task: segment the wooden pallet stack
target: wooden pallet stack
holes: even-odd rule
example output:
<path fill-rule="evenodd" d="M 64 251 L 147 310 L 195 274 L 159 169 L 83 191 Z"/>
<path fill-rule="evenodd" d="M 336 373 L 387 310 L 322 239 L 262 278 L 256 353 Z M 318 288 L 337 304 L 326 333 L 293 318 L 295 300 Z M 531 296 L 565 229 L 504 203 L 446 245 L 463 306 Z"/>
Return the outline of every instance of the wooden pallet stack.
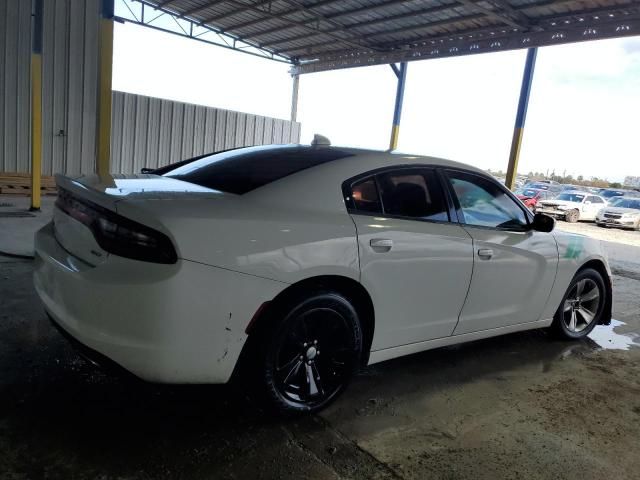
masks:
<path fill-rule="evenodd" d="M 0 172 L 0 194 L 15 195 L 31 195 L 31 178 L 30 174 L 4 172 Z M 41 176 L 41 195 L 56 195 L 56 189 L 54 177 L 50 176 Z"/>

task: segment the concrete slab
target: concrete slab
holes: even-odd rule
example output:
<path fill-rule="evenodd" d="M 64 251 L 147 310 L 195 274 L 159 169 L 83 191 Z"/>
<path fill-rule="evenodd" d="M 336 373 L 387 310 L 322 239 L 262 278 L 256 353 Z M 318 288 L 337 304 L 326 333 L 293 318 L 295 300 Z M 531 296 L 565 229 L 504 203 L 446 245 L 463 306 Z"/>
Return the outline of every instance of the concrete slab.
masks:
<path fill-rule="evenodd" d="M 37 212 L 29 212 L 30 198 L 26 196 L 17 196 L 1 195 L 0 200 L 0 252 L 16 255 L 32 256 L 34 251 L 34 233 L 48 223 L 51 219 L 56 196 L 43 196 L 41 210 Z"/>
<path fill-rule="evenodd" d="M 590 339 L 578 342 L 557 341 L 542 331 L 526 332 L 427 352 L 370 367 L 358 375 L 344 396 L 319 416 L 289 420 L 271 417 L 246 396 L 244 387 L 163 386 L 142 384 L 104 374 L 80 359 L 49 324 L 33 291 L 31 261 L 7 259 L 0 266 L 0 477 L 9 478 L 92 479 L 96 478 L 283 479 L 485 479 L 506 478 L 591 480 L 604 478 L 637 479 L 640 463 L 637 453 L 640 425 L 640 281 L 628 276 L 614 276 L 616 322 L 610 327 L 597 327 Z"/>

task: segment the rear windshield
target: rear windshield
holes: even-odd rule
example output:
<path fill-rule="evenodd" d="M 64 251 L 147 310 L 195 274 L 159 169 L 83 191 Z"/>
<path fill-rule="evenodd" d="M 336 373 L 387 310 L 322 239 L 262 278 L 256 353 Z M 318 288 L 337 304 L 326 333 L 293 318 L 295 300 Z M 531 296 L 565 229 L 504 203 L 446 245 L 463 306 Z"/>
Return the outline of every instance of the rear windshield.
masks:
<path fill-rule="evenodd" d="M 580 194 L 568 193 L 563 193 L 559 195 L 558 195 L 557 199 L 560 200 L 573 202 L 577 202 L 581 203 L 584 199 L 585 195 Z"/>
<path fill-rule="evenodd" d="M 348 152 L 333 148 L 323 148 L 297 145 L 277 146 L 270 145 L 237 149 L 213 154 L 199 158 L 191 162 L 179 164 L 163 175 L 220 191 L 238 194 L 243 194 L 250 191 L 305 169 L 338 159 L 351 156 Z"/>

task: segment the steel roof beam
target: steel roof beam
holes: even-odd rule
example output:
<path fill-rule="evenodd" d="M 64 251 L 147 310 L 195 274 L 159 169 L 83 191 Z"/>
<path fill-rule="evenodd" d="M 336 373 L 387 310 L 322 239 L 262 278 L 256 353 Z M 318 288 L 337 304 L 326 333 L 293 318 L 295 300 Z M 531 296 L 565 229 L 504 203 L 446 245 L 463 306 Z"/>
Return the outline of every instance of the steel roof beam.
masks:
<path fill-rule="evenodd" d="M 436 13 L 442 12 L 456 7 L 460 7 L 461 3 L 457 1 L 449 4 L 436 6 L 410 12 L 406 12 L 387 17 L 379 18 L 362 22 L 344 27 L 348 28 L 362 28 L 380 24 L 412 17 Z M 275 42 L 267 42 L 271 45 L 275 45 L 308 37 L 308 35 L 300 35 Z M 258 37 L 274 33 L 284 30 L 282 27 L 279 27 L 259 32 L 254 36 Z M 330 33 L 335 30 L 330 29 L 319 32 L 320 33 Z M 367 11 L 362 9 L 358 9 L 362 11 Z"/>
<path fill-rule="evenodd" d="M 399 33 L 405 33 L 411 31 L 420 31 L 431 28 L 442 27 L 453 24 L 467 21 L 471 21 L 485 18 L 485 14 L 473 14 L 462 17 L 453 17 L 448 19 L 410 27 L 401 27 L 383 32 L 379 32 L 367 35 L 366 37 L 370 39 L 382 36 L 391 35 Z M 286 51 L 288 55 L 297 52 L 306 50 L 311 47 L 311 48 L 332 45 L 334 42 L 324 42 L 320 44 L 312 44 L 292 49 L 273 50 L 277 52 Z M 268 45 L 272 46 L 276 43 L 270 42 L 266 42 L 262 45 Z"/>
<path fill-rule="evenodd" d="M 213 6 L 221 4 L 225 2 L 227 0 L 217 0 L 200 6 L 187 11 L 179 15 L 180 18 L 190 17 L 202 11 L 204 11 Z"/>
<path fill-rule="evenodd" d="M 226 0 L 230 3 L 245 7 L 250 10 L 254 11 L 272 19 L 279 20 L 295 27 L 300 27 L 314 33 L 318 32 L 318 28 L 311 27 L 300 22 L 282 18 L 277 14 L 265 11 L 255 6 L 255 4 L 247 4 L 240 0 Z M 361 48 L 367 46 L 360 43 L 331 34 L 326 34 L 338 42 L 349 45 L 353 47 Z M 237 29 L 232 26 L 226 27 L 226 31 L 232 31 Z M 252 35 L 252 37 L 257 37 L 257 35 Z"/>
<path fill-rule="evenodd" d="M 238 9 L 203 20 L 204 23 L 215 22 L 228 18 L 247 11 L 248 7 L 238 8 Z M 262 23 L 264 20 L 259 18 L 245 22 L 236 25 L 236 28 L 243 28 Z M 316 8 L 337 3 L 344 0 L 325 0 L 317 3 L 312 7 Z M 254 4 L 254 7 L 261 7 L 271 3 L 275 0 L 267 0 Z M 279 15 L 284 16 L 297 11 L 293 9 L 284 12 L 280 12 Z M 314 20 L 304 21 L 304 23 L 312 23 Z"/>
<path fill-rule="evenodd" d="M 414 16 L 423 15 L 445 11 L 455 8 L 463 5 L 457 0 L 450 4 L 433 7 L 429 7 L 425 9 L 409 13 L 398 14 L 390 17 L 376 19 L 365 22 L 361 22 L 352 26 L 351 28 L 357 28 L 375 25 L 391 21 L 400 20 Z M 575 0 L 543 0 L 532 4 L 528 4 L 513 8 L 516 13 L 524 15 L 522 12 L 528 9 L 551 5 L 559 5 L 572 2 Z M 303 39 L 310 38 L 308 35 L 298 35 L 276 43 L 268 42 L 265 45 L 275 46 L 290 41 L 295 41 Z M 312 46 L 322 46 L 330 44 L 332 42 L 323 42 L 322 44 L 312 45 L 313 44 L 305 45 L 304 48 Z M 362 7 L 356 10 L 360 13 L 376 7 Z M 255 35 L 257 37 L 263 34 L 270 33 L 274 33 L 275 28 Z M 394 3 L 406 3 L 401 0 L 393 0 L 384 5 Z M 284 51 L 287 49 L 283 48 L 278 51 Z M 302 48 L 293 51 L 301 50 Z"/>
<path fill-rule="evenodd" d="M 640 13 L 636 7 L 621 5 L 619 10 L 607 11 L 616 14 L 612 17 L 597 14 L 599 10 L 573 13 L 563 16 L 545 17 L 544 20 L 551 23 L 545 25 L 545 30 L 524 32 L 512 30 L 508 27 L 480 30 L 474 29 L 424 38 L 410 42 L 413 48 L 399 48 L 383 53 L 346 50 L 320 53 L 314 60 L 301 63 L 292 67 L 291 74 L 303 74 L 328 70 L 385 64 L 402 61 L 423 60 L 511 50 L 541 46 L 555 45 L 610 38 L 634 36 L 640 35 Z"/>
<path fill-rule="evenodd" d="M 474 10 L 484 14 L 486 16 L 507 25 L 517 28 L 527 29 L 529 25 L 528 21 L 526 24 L 515 21 L 507 15 L 502 14 L 498 11 L 487 8 L 475 3 L 471 0 L 457 0 L 461 3 L 468 9 L 473 11 Z"/>

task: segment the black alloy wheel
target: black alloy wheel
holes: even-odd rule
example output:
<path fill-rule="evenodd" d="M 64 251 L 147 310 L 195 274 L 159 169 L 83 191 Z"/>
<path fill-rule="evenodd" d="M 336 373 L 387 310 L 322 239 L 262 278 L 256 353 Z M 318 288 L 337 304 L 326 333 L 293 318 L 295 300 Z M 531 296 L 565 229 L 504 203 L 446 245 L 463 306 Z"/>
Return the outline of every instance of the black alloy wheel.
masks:
<path fill-rule="evenodd" d="M 349 301 L 338 293 L 328 292 L 314 293 L 308 298 L 294 303 L 286 312 L 277 326 L 270 339 L 266 339 L 266 348 L 264 352 L 264 367 L 262 378 L 269 401 L 277 410 L 288 413 L 316 411 L 326 406 L 342 392 L 359 366 L 362 353 L 362 334 L 357 313 Z"/>

